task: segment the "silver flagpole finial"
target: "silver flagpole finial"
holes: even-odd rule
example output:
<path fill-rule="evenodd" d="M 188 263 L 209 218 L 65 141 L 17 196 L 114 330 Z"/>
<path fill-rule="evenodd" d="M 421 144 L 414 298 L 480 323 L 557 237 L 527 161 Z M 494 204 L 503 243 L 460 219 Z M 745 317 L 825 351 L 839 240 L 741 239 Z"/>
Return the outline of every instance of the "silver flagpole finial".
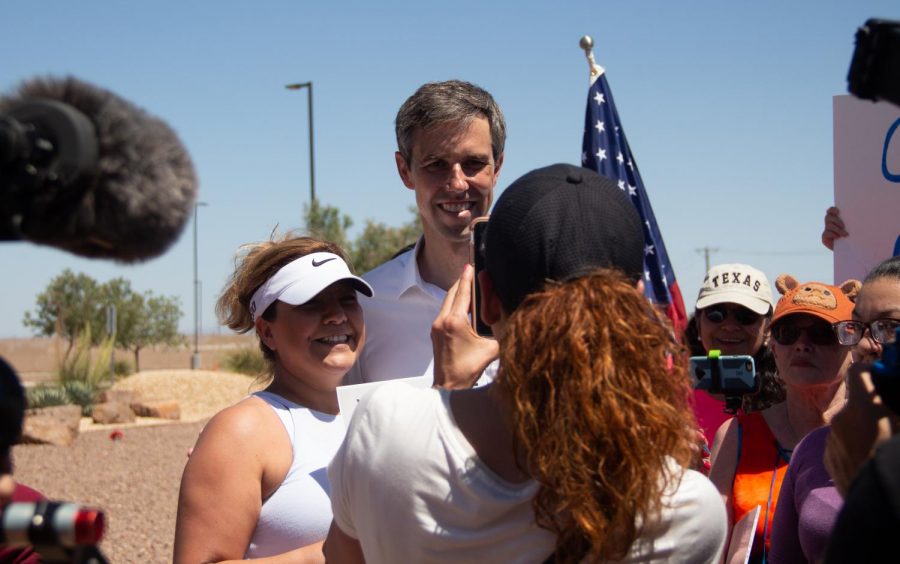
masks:
<path fill-rule="evenodd" d="M 594 44 L 592 38 L 588 35 L 583 35 L 580 40 L 580 47 L 586 52 L 586 56 L 592 49 Z"/>
<path fill-rule="evenodd" d="M 584 51 L 589 65 L 591 80 L 593 81 L 596 77 L 603 73 L 603 69 L 595 62 L 593 51 L 594 42 L 591 36 L 585 35 L 581 37 L 579 44 Z"/>

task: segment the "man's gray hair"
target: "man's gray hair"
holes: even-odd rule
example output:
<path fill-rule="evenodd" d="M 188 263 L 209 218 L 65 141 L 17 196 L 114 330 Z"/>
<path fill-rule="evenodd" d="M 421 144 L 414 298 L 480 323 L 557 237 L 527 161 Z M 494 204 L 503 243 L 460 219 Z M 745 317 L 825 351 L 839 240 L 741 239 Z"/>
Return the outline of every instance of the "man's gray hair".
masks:
<path fill-rule="evenodd" d="M 498 161 L 504 150 L 506 134 L 505 120 L 499 107 L 491 95 L 485 90 L 468 82 L 457 80 L 427 83 L 423 85 L 405 101 L 398 112 L 395 122 L 395 128 L 399 152 L 407 162 L 411 164 L 413 139 L 417 129 L 426 130 L 436 125 L 453 124 L 465 128 L 474 118 L 483 117 L 489 122 L 494 162 Z"/>

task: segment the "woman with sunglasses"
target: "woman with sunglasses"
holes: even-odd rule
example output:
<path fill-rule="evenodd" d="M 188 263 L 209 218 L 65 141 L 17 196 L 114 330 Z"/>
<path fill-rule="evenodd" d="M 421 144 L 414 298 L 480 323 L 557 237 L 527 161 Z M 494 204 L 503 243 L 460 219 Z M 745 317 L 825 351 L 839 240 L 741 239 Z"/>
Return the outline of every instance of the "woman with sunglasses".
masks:
<path fill-rule="evenodd" d="M 896 331 L 900 324 L 900 255 L 881 262 L 867 275 L 856 301 L 852 321 L 837 324 L 838 337 L 844 344 L 855 345 L 853 352 L 854 364 L 847 374 L 847 403 L 831 422 L 830 431 L 826 430 L 824 464 L 835 487 L 845 499 L 829 536 L 827 562 L 867 562 L 886 561 L 896 550 L 896 541 L 892 533 L 900 529 L 900 496 L 896 495 L 900 463 L 900 417 L 896 403 L 880 396 L 888 390 L 875 388 L 870 372 L 871 363 L 879 358 L 888 345 L 896 346 Z"/>
<path fill-rule="evenodd" d="M 900 256 L 880 264 L 867 275 L 856 299 L 851 320 L 836 322 L 833 327 L 841 345 L 854 347 L 852 353 L 854 365 L 848 372 L 846 386 L 848 403 L 834 417 L 830 425 L 811 432 L 796 448 L 782 487 L 778 508 L 773 524 L 771 562 L 821 562 L 843 502 L 841 497 L 861 464 L 873 450 L 874 444 L 889 437 L 900 421 L 879 403 L 870 402 L 874 392 L 868 371 L 861 369 L 880 357 L 884 346 L 895 341 L 895 330 L 900 324 Z M 863 400 L 871 404 L 865 412 L 866 418 L 860 420 L 857 410 Z M 826 445 L 837 441 L 838 457 L 831 446 L 826 469 Z M 870 560 L 854 552 L 854 559 L 865 562 Z"/>
<path fill-rule="evenodd" d="M 724 423 L 717 433 L 713 448 L 710 478 L 725 499 L 731 526 L 760 505 L 760 512 L 751 548 L 751 562 L 764 562 L 771 543 L 772 525 L 781 486 L 794 447 L 811 431 L 828 423 L 844 402 L 844 374 L 850 362 L 850 347 L 839 344 L 832 324 L 852 318 L 853 302 L 860 285 L 858 281 L 848 281 L 837 287 L 815 282 L 800 284 L 790 275 L 781 275 L 775 283 L 782 296 L 776 306 L 771 325 L 771 347 L 779 376 L 785 387 L 785 400 L 762 411 L 739 415 Z"/>
<path fill-rule="evenodd" d="M 765 274 L 754 267 L 744 264 L 721 264 L 709 269 L 699 292 L 692 321 L 694 337 L 687 336 L 694 355 L 705 355 L 711 350 L 720 350 L 722 355 L 749 355 L 754 357 L 755 366 L 761 382 L 760 392 L 744 398 L 743 407 L 744 412 L 760 410 L 784 400 L 783 388 L 775 376 L 775 368 L 771 353 L 765 345 L 773 309 L 771 286 Z M 694 395 L 695 414 L 708 442 L 711 443 L 717 430 L 727 419 L 722 398 L 716 398 L 701 390 L 695 390 Z"/>

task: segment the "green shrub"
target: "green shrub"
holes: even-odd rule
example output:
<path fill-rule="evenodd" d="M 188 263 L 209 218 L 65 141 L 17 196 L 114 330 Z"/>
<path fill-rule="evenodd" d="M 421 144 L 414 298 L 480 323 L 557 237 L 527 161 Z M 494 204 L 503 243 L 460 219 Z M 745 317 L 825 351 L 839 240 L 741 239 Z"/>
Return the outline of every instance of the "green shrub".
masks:
<path fill-rule="evenodd" d="M 90 326 L 86 325 L 83 331 L 79 333 L 74 350 L 60 362 L 57 372 L 57 381 L 61 386 L 67 382 L 77 381 L 97 387 L 109 376 L 109 366 L 114 344 L 114 337 L 109 337 L 103 340 L 97 348 L 97 354 L 92 359 L 91 350 L 91 333 Z"/>
<path fill-rule="evenodd" d="M 257 348 L 241 348 L 228 353 L 223 360 L 223 366 L 227 371 L 254 376 L 258 376 L 267 373 L 269 369 L 268 365 L 263 356 L 261 351 Z"/>
<path fill-rule="evenodd" d="M 29 408 L 38 408 L 70 404 L 68 398 L 64 390 L 58 386 L 50 385 L 39 385 L 34 387 L 26 388 L 26 395 L 27 403 Z"/>
<path fill-rule="evenodd" d="M 67 399 L 67 403 L 80 406 L 82 410 L 82 415 L 87 417 L 91 416 L 93 407 L 99 395 L 99 389 L 92 384 L 79 381 L 69 381 L 62 384 L 62 389 Z"/>
<path fill-rule="evenodd" d="M 114 360 L 114 365 L 113 370 L 115 375 L 117 379 L 129 376 L 134 373 L 133 367 L 130 362 L 124 359 Z"/>
<path fill-rule="evenodd" d="M 75 348 L 64 358 L 60 362 L 56 373 L 57 381 L 56 392 L 63 397 L 63 401 L 53 405 L 70 404 L 81 406 L 83 416 L 91 416 L 92 408 L 102 390 L 106 387 L 109 377 L 109 369 L 114 343 L 114 336 L 104 339 L 97 348 L 96 354 L 92 358 L 91 349 L 91 337 L 90 326 L 85 326 L 84 330 L 77 336 Z"/>

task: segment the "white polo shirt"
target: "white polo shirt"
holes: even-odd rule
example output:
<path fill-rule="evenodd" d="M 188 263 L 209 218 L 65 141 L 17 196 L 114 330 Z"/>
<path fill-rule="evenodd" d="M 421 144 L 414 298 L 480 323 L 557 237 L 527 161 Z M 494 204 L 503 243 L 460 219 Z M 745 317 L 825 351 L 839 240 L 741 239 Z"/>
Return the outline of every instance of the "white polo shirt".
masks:
<path fill-rule="evenodd" d="M 422 279 L 415 258 L 424 241 L 420 237 L 415 247 L 368 272 L 362 277 L 374 288 L 374 297 L 370 298 L 360 295 L 359 300 L 363 310 L 366 328 L 366 343 L 355 364 L 345 377 L 344 384 L 355 384 L 429 375 L 433 375 L 433 350 L 430 336 L 431 326 L 437 316 L 447 292 L 440 288 Z"/>

